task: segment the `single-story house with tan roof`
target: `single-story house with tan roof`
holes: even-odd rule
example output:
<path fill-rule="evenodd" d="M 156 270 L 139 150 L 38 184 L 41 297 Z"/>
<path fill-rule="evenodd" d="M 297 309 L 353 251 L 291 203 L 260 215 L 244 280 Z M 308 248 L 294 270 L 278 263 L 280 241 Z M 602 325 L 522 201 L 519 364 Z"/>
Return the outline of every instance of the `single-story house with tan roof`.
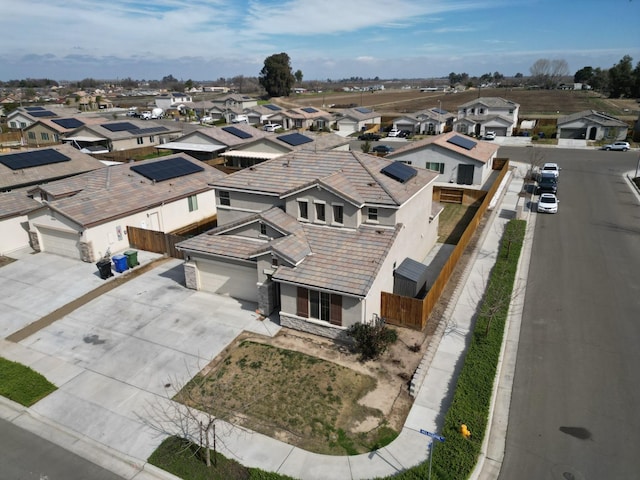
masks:
<path fill-rule="evenodd" d="M 356 107 L 342 110 L 336 114 L 336 123 L 340 134 L 348 135 L 359 132 L 374 129 L 376 130 L 380 128 L 381 122 L 381 114 L 369 108 L 363 107 Z"/>
<path fill-rule="evenodd" d="M 154 159 L 113 165 L 67 179 L 42 185 L 29 191 L 29 195 L 42 203 L 41 207 L 28 213 L 29 231 L 32 248 L 37 251 L 46 251 L 90 262 L 96 261 L 108 251 L 115 253 L 128 248 L 127 226 L 170 232 L 210 218 L 216 214 L 215 195 L 211 184 L 224 177 L 224 173 L 185 154 L 177 154 Z"/>
<path fill-rule="evenodd" d="M 185 254 L 185 278 L 187 287 L 235 297 L 255 304 L 264 316 L 278 311 L 281 325 L 332 338 L 340 338 L 348 327 L 356 323 L 372 321 L 379 317 L 382 291 L 392 292 L 394 288 L 394 270 L 410 255 L 420 262 L 437 242 L 438 216 L 431 218 L 433 185 L 438 173 L 359 152 L 319 152 L 297 151 L 237 172 L 215 182 L 219 228 L 181 242 L 176 247 Z"/>
<path fill-rule="evenodd" d="M 27 145 L 31 147 L 39 147 L 48 145 L 61 143 L 61 139 L 67 134 L 85 125 L 95 125 L 109 121 L 106 118 L 82 116 L 78 116 L 68 117 L 46 118 L 40 119 L 23 130 L 23 137 Z"/>
<path fill-rule="evenodd" d="M 558 118 L 557 123 L 557 138 L 570 139 L 603 140 L 617 141 L 626 139 L 629 131 L 629 125 L 623 121 L 611 115 L 593 110 L 587 110 Z"/>
<path fill-rule="evenodd" d="M 128 119 L 124 120 L 107 121 L 97 124 L 80 126 L 64 136 L 62 141 L 72 144 L 80 149 L 101 146 L 110 152 L 129 150 L 146 146 L 154 146 L 166 143 L 182 135 L 182 130 L 179 126 L 168 123 L 161 124 L 149 120 Z"/>
<path fill-rule="evenodd" d="M 440 108 L 431 108 L 433 109 L 422 110 L 412 114 L 407 114 L 397 118 L 393 122 L 393 126 L 399 130 L 407 130 L 412 133 L 432 135 L 437 135 L 451 130 L 456 116 Z"/>
<path fill-rule="evenodd" d="M 0 192 L 7 191 L 54 181 L 82 173 L 102 168 L 104 165 L 98 160 L 68 145 L 61 144 L 35 149 L 21 150 L 16 152 L 0 153 Z"/>
<path fill-rule="evenodd" d="M 408 165 L 434 170 L 439 173 L 438 183 L 452 183 L 479 187 L 483 186 L 488 179 L 493 169 L 493 162 L 500 146 L 492 142 L 482 141 L 453 132 L 449 132 L 444 134 L 425 138 L 421 140 L 410 142 L 387 155 L 386 159 L 402 162 Z"/>
<path fill-rule="evenodd" d="M 270 118 L 271 122 L 281 124 L 285 130 L 296 129 L 300 129 L 305 130 L 311 128 L 320 129 L 329 128 L 334 120 L 333 115 L 325 111 L 313 107 L 289 108 L 278 112 Z"/>

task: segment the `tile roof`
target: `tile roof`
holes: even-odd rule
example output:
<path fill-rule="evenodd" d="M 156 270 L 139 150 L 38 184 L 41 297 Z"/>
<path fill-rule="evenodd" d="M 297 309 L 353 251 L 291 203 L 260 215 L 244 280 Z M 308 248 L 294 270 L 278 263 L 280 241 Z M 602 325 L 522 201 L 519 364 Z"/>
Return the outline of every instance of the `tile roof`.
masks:
<path fill-rule="evenodd" d="M 26 188 L 9 192 L 0 192 L 0 219 L 8 218 L 23 215 L 40 207 L 40 203 L 27 195 Z"/>
<path fill-rule="evenodd" d="M 178 249 L 230 258 L 248 260 L 270 251 L 286 260 L 291 266 L 281 264 L 273 276 L 274 280 L 339 292 L 357 296 L 366 296 L 378 272 L 402 225 L 398 225 L 395 229 L 377 229 L 369 227 L 361 227 L 355 230 L 306 224 L 302 224 L 278 208 L 273 209 L 224 225 L 208 232 L 184 241 L 177 245 Z M 235 228 L 259 221 L 259 219 L 284 232 L 285 236 L 270 240 L 251 238 L 234 234 Z"/>
<path fill-rule="evenodd" d="M 0 190 L 14 188 L 46 182 L 105 167 L 100 161 L 66 144 L 59 144 L 46 147 L 6 153 L 1 155 L 10 155 L 48 150 L 54 150 L 70 158 L 69 161 L 55 163 L 16 170 L 13 170 L 0 162 Z"/>
<path fill-rule="evenodd" d="M 240 123 L 222 127 L 212 126 L 200 127 L 195 131 L 173 140 L 173 142 L 179 142 L 186 141 L 195 136 L 203 136 L 230 147 L 242 145 L 267 137 L 269 133 L 248 124 Z M 244 139 L 224 129 L 229 127 L 233 127 L 251 136 Z"/>
<path fill-rule="evenodd" d="M 131 119 L 127 118 L 126 120 L 104 121 L 95 125 L 86 125 L 78 128 L 68 133 L 69 138 L 79 135 L 83 135 L 87 133 L 92 133 L 101 138 L 107 138 L 113 140 L 120 140 L 152 135 L 166 135 L 172 133 L 182 133 L 181 127 L 168 123 L 159 124 L 150 120 L 145 120 Z M 129 130 L 112 131 L 104 127 L 107 125 L 117 124 L 119 123 L 129 123 L 137 128 Z M 151 128 L 162 128 L 164 130 L 153 133 L 142 133 L 146 130 Z"/>
<path fill-rule="evenodd" d="M 465 103 L 459 106 L 459 108 L 463 108 L 473 106 L 479 104 L 485 105 L 489 107 L 500 108 L 511 108 L 515 106 L 520 106 L 517 103 L 500 97 L 480 97 Z"/>
<path fill-rule="evenodd" d="M 41 186 L 36 189 L 58 198 L 49 202 L 49 207 L 85 227 L 90 227 L 149 208 L 212 189 L 209 184 L 225 176 L 222 172 L 183 153 L 137 162 L 110 166 L 91 172 Z M 132 167 L 173 159 L 179 157 L 205 168 L 203 171 L 163 181 L 154 182 L 135 172 Z"/>
<path fill-rule="evenodd" d="M 586 110 L 558 118 L 557 124 L 561 125 L 572 122 L 579 119 L 587 119 L 595 123 L 605 126 L 627 126 L 627 124 L 621 120 L 605 113 L 592 110 Z"/>
<path fill-rule="evenodd" d="M 433 145 L 443 148 L 480 162 L 485 163 L 489 161 L 499 148 L 499 144 L 473 139 L 457 132 L 450 132 L 435 136 L 429 136 L 421 140 L 409 142 L 404 146 L 387 155 L 388 159 L 401 158 L 404 154 L 431 147 Z M 476 144 L 470 151 L 447 141 L 454 136 L 462 136 L 475 142 Z"/>
<path fill-rule="evenodd" d="M 437 174 L 429 170 L 416 168 L 417 175 L 406 183 L 400 183 L 381 173 L 382 169 L 392 162 L 384 158 L 358 152 L 336 151 L 314 152 L 298 151 L 258 164 L 253 167 L 236 172 L 216 182 L 214 186 L 220 189 L 251 191 L 258 193 L 274 194 L 284 197 L 316 182 L 328 186 L 336 193 L 359 204 L 364 203 L 392 206 L 399 206 L 427 185 L 435 180 Z M 343 177 L 337 179 L 336 174 Z"/>

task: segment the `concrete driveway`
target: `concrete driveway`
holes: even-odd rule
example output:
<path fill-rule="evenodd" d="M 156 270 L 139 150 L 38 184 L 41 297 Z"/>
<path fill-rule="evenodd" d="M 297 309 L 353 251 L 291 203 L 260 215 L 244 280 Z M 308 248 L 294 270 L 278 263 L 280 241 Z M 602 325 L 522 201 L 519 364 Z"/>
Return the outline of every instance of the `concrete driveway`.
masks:
<path fill-rule="evenodd" d="M 227 297 L 185 289 L 182 260 L 171 260 L 106 293 L 19 342 L 0 341 L 2 356 L 28 365 L 57 385 L 59 389 L 30 408 L 44 417 L 138 459 L 146 459 L 162 440 L 143 420 L 150 408 L 175 392 L 175 386 L 184 384 L 245 330 L 266 335 L 275 335 L 281 327 L 269 319 L 261 320 L 255 312 L 256 305 Z M 0 269 L 1 287 L 5 285 L 14 290 L 4 305 L 11 311 L 2 311 L 2 331 L 10 331 L 103 283 L 98 276 L 88 272 L 88 264 L 41 252 L 23 263 L 21 259 Z M 35 277 L 40 273 L 40 281 L 20 282 L 24 276 Z M 9 321 L 14 314 L 19 314 L 17 321 Z"/>

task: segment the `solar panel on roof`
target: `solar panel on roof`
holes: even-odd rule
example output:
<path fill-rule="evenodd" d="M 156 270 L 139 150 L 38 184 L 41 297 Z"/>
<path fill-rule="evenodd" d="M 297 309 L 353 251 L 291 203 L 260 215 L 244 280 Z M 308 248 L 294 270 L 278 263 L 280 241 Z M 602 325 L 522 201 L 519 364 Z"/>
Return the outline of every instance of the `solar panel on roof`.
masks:
<path fill-rule="evenodd" d="M 164 132 L 170 130 L 166 127 L 162 126 L 161 126 L 156 127 L 142 128 L 138 129 L 138 128 L 130 132 L 137 134 L 141 134 L 145 135 L 148 134 Z"/>
<path fill-rule="evenodd" d="M 102 124 L 101 126 L 106 129 L 112 132 L 128 131 L 140 129 L 135 125 L 129 122 L 117 122 L 119 123 Z"/>
<path fill-rule="evenodd" d="M 24 110 L 31 112 L 31 111 L 44 110 L 45 110 L 45 108 L 41 106 L 30 106 L 28 107 L 24 107 Z"/>
<path fill-rule="evenodd" d="M 372 110 L 365 107 L 356 107 L 355 110 L 363 114 L 367 114 L 372 112 Z"/>
<path fill-rule="evenodd" d="M 28 112 L 30 116 L 37 117 L 53 117 L 57 116 L 57 114 L 53 112 L 46 110 L 33 110 L 35 111 L 30 111 Z"/>
<path fill-rule="evenodd" d="M 412 167 L 401 162 L 394 161 L 382 169 L 381 172 L 382 173 L 397 181 L 401 183 L 405 183 L 412 178 L 417 175 L 417 171 Z"/>
<path fill-rule="evenodd" d="M 172 159 L 168 159 L 140 165 L 134 165 L 129 168 L 142 176 L 154 181 L 161 182 L 170 179 L 184 176 L 203 171 L 204 167 L 196 164 L 181 157 L 177 157 Z"/>
<path fill-rule="evenodd" d="M 81 121 L 75 118 L 62 118 L 58 119 L 54 119 L 51 121 L 66 129 L 70 129 L 77 128 L 84 125 L 84 122 Z"/>
<path fill-rule="evenodd" d="M 63 162 L 72 160 L 71 158 L 53 149 L 44 149 L 6 155 L 0 156 L 0 163 L 13 170 L 17 170 Z"/>
<path fill-rule="evenodd" d="M 252 136 L 251 134 L 240 129 L 236 127 L 230 126 L 228 127 L 224 127 L 221 129 L 236 136 L 239 138 L 244 139 L 251 138 Z"/>
<path fill-rule="evenodd" d="M 282 110 L 279 106 L 272 104 L 265 104 L 264 107 L 274 111 L 278 111 Z"/>
<path fill-rule="evenodd" d="M 314 140 L 299 133 L 293 133 L 291 134 L 283 135 L 276 138 L 292 146 L 296 146 L 311 142 Z"/>
<path fill-rule="evenodd" d="M 454 135 L 446 141 L 460 147 L 470 150 L 474 148 L 478 143 L 468 138 L 463 137 L 458 135 Z"/>
<path fill-rule="evenodd" d="M 305 107 L 301 109 L 301 110 L 307 113 L 317 113 L 318 111 L 318 110 L 312 107 Z"/>
<path fill-rule="evenodd" d="M 446 112 L 448 111 L 438 108 L 433 108 L 432 110 L 433 112 L 438 114 L 443 115 L 449 112 Z"/>

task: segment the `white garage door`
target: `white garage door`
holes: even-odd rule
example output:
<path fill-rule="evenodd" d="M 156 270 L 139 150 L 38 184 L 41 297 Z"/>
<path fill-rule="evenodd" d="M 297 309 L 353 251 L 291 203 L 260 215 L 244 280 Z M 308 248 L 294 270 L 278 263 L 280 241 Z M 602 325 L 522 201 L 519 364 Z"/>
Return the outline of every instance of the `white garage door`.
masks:
<path fill-rule="evenodd" d="M 257 279 L 257 273 L 255 265 L 251 267 L 220 262 L 199 260 L 196 262 L 199 274 L 200 284 L 200 289 L 206 291 L 229 296 L 240 299 L 254 302 L 258 302 Z"/>
<path fill-rule="evenodd" d="M 79 242 L 79 234 L 72 232 L 65 232 L 53 229 L 38 227 L 39 233 L 40 231 L 41 250 L 49 253 L 53 253 L 77 259 L 80 259 Z"/>

